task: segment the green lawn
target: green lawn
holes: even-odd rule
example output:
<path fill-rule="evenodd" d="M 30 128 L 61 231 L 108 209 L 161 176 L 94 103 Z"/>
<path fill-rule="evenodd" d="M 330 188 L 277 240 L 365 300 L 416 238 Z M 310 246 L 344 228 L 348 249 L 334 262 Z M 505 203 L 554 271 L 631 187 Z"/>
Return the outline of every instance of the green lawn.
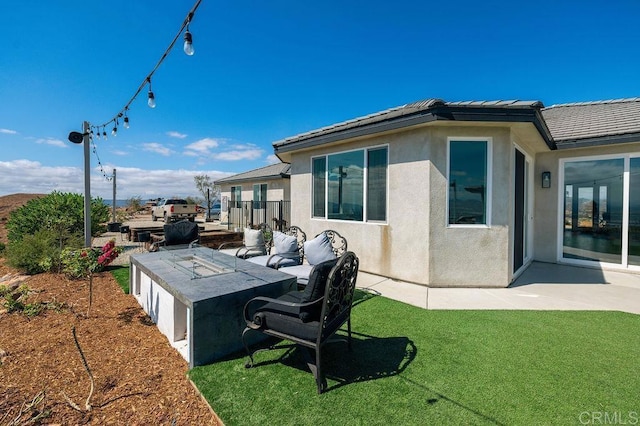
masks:
<path fill-rule="evenodd" d="M 517 424 L 579 424 L 598 415 L 629 422 L 639 418 L 640 406 L 640 316 L 617 312 L 495 311 L 428 311 L 381 297 L 364 298 L 352 310 L 352 326 L 356 333 L 352 352 L 341 342 L 325 346 L 323 365 L 330 385 L 326 393 L 317 396 L 315 383 L 296 350 L 260 352 L 256 358 L 258 365 L 251 369 L 244 369 L 245 355 L 190 370 L 189 375 L 226 425 L 283 424 L 308 425 L 330 424 L 334 425 Z"/>
<path fill-rule="evenodd" d="M 122 289 L 125 294 L 129 294 L 129 270 L 130 270 L 129 266 L 111 266 L 107 268 L 112 275 L 113 275 L 116 280 L 118 284 Z"/>

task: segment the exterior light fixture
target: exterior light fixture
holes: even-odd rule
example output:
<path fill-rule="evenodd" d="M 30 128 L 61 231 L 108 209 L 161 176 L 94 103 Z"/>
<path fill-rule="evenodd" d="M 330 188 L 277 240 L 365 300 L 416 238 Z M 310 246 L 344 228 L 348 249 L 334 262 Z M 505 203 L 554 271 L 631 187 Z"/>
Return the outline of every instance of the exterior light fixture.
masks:
<path fill-rule="evenodd" d="M 546 172 L 542 172 L 541 179 L 542 188 L 550 188 L 551 184 L 551 172 L 549 171 L 544 171 Z"/>
<path fill-rule="evenodd" d="M 111 133 L 113 136 L 117 136 L 117 128 L 115 125 L 114 128 L 113 128 Z"/>
<path fill-rule="evenodd" d="M 183 49 L 186 55 L 192 56 L 195 52 L 192 42 L 192 35 L 189 31 L 188 28 L 184 35 L 184 44 Z"/>
<path fill-rule="evenodd" d="M 107 136 L 105 128 L 103 126 L 103 139 L 105 139 L 106 141 L 107 137 Z"/>
<path fill-rule="evenodd" d="M 124 120 L 124 127 L 127 129 L 131 128 L 130 127 L 129 120 L 128 116 L 125 115 Z"/>

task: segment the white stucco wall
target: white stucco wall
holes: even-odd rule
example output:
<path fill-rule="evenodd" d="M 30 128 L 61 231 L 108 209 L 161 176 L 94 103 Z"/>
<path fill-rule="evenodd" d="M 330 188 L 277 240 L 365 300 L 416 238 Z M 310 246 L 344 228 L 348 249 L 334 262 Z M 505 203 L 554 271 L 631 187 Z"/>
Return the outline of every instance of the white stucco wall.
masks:
<path fill-rule="evenodd" d="M 360 268 L 365 271 L 406 281 L 437 286 L 463 286 L 506 287 L 511 281 L 511 258 L 510 227 L 513 215 L 512 201 L 513 183 L 513 135 L 509 125 L 452 126 L 437 124 L 338 144 L 326 145 L 307 151 L 293 153 L 291 158 L 292 224 L 299 226 L 306 232 L 309 239 L 326 229 L 334 229 L 347 238 L 350 250 L 355 252 L 361 261 Z M 384 224 L 328 220 L 311 218 L 311 156 L 389 144 L 388 193 L 388 221 Z M 490 137 L 492 141 L 492 164 L 491 227 L 447 227 L 447 137 Z M 535 131 L 521 129 L 517 138 L 537 137 L 536 141 L 523 141 L 523 145 L 541 143 Z"/>

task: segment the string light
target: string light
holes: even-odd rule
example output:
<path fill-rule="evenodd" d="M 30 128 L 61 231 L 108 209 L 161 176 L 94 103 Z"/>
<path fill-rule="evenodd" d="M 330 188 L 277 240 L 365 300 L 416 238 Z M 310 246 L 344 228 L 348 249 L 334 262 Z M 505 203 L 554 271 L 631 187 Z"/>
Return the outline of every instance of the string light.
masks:
<path fill-rule="evenodd" d="M 151 88 L 151 80 L 152 79 L 148 78 L 149 89 L 148 90 L 148 106 L 151 108 L 155 108 L 156 106 L 155 96 Z"/>
<path fill-rule="evenodd" d="M 112 181 L 113 179 L 113 175 L 108 175 L 104 169 L 97 151 L 97 147 L 95 143 L 91 137 L 90 138 L 92 145 L 92 150 L 94 154 L 95 155 L 101 172 L 104 178 L 108 181 Z"/>
<path fill-rule="evenodd" d="M 134 102 L 142 90 L 148 85 L 147 102 L 150 108 L 155 108 L 156 104 L 156 98 L 154 93 L 151 88 L 151 79 L 156 71 L 166 58 L 172 49 L 179 37 L 183 34 L 184 44 L 183 49 L 186 54 L 190 56 L 194 54 L 193 41 L 193 36 L 189 30 L 189 26 L 202 0 L 197 0 L 189 12 L 183 22 L 179 30 L 155 66 L 142 82 L 134 94 L 120 111 L 111 119 L 102 124 L 94 126 L 90 126 L 91 129 L 96 129 L 96 137 L 100 140 L 100 127 L 102 127 L 102 137 L 107 140 L 106 127 L 114 122 L 112 133 L 116 137 L 118 124 L 117 120 L 124 115 L 123 124 L 127 130 L 129 127 L 129 118 L 127 115 L 130 105 Z"/>
<path fill-rule="evenodd" d="M 192 56 L 195 52 L 192 42 L 192 35 L 189 30 L 189 25 L 192 15 L 189 15 L 188 18 L 186 30 L 184 36 L 184 42 L 183 49 L 185 53 L 189 56 Z"/>

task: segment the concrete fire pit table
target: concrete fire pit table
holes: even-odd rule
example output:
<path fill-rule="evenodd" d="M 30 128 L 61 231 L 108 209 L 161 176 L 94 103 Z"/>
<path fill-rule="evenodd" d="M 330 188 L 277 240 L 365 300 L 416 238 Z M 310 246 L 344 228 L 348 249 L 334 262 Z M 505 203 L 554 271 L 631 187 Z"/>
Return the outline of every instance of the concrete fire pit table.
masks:
<path fill-rule="evenodd" d="M 244 304 L 255 296 L 277 297 L 296 288 L 296 278 L 283 272 L 262 266 L 204 247 L 199 247 L 130 255 L 130 291 L 160 330 L 187 361 L 190 367 L 207 364 L 224 357 L 243 348 L 241 334 L 245 324 L 242 316 Z M 255 343 L 261 338 L 259 333 L 253 333 L 254 341 L 249 343 Z"/>

